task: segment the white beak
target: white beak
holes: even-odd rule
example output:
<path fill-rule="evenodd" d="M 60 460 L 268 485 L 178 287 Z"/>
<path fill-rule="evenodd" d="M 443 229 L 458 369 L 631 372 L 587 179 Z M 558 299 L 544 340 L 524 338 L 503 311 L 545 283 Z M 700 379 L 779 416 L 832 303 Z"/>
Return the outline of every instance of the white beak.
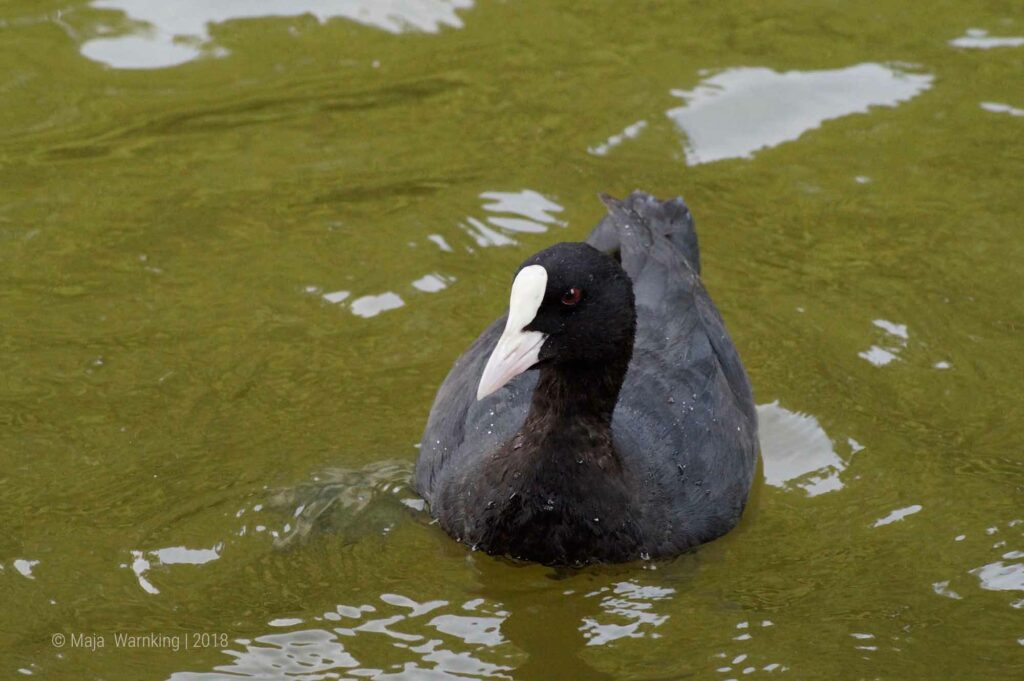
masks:
<path fill-rule="evenodd" d="M 532 265 L 522 269 L 513 283 L 510 299 L 509 312 L 505 328 L 485 366 L 478 388 L 477 399 L 482 399 L 502 387 L 511 379 L 532 367 L 539 359 L 539 354 L 547 335 L 537 331 L 526 331 L 525 327 L 533 321 L 542 302 L 547 284 L 547 272 L 541 265 Z"/>
<path fill-rule="evenodd" d="M 510 330 L 506 327 L 486 365 L 478 387 L 477 397 L 478 401 L 491 394 L 506 384 L 511 379 L 528 369 L 538 362 L 540 350 L 547 336 L 541 332 L 533 331 Z"/>

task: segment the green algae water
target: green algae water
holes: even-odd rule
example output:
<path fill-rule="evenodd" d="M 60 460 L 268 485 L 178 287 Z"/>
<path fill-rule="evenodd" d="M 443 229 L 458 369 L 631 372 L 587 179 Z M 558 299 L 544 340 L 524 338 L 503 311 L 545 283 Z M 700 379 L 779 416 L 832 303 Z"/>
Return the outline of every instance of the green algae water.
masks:
<path fill-rule="evenodd" d="M 0 677 L 58 679 L 582 679 L 1006 679 L 1024 676 L 1024 180 L 1024 6 L 1011 2 L 906 3 L 862 2 L 605 3 L 478 0 L 257 0 L 227 3 L 143 0 L 7 0 L 0 10 Z M 556 241 L 582 239 L 603 213 L 595 193 L 625 194 L 635 188 L 685 197 L 698 221 L 705 279 L 749 370 L 761 416 L 763 474 L 739 529 L 676 561 L 560 571 L 473 554 L 432 526 L 407 483 L 434 392 L 455 358 L 506 304 L 511 273 L 526 256 Z"/>

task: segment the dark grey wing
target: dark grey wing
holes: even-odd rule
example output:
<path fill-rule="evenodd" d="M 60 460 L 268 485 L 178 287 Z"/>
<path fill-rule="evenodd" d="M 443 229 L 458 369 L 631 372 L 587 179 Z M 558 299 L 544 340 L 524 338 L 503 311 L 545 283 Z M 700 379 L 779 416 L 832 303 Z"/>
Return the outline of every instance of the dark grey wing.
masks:
<path fill-rule="evenodd" d="M 663 203 L 636 192 L 624 201 L 606 200 L 610 210 L 605 234 L 617 233 L 620 262 L 633 280 L 637 311 L 637 331 L 633 355 L 612 422 L 616 447 L 641 496 L 642 522 L 652 555 L 678 552 L 682 538 L 692 545 L 721 535 L 735 524 L 745 503 L 755 469 L 757 433 L 756 413 L 747 376 L 721 319 L 690 261 L 691 256 L 668 237 L 672 216 L 680 216 L 679 199 Z M 692 234 L 693 255 L 696 251 L 696 234 Z"/>
<path fill-rule="evenodd" d="M 477 389 L 484 367 L 505 325 L 506 315 L 493 322 L 455 362 L 437 393 L 421 443 L 413 482 L 418 493 L 434 506 L 433 494 L 438 480 L 459 470 L 468 462 L 495 450 L 514 436 L 524 421 L 537 377 L 536 372 L 525 372 L 482 400 L 476 400 Z"/>

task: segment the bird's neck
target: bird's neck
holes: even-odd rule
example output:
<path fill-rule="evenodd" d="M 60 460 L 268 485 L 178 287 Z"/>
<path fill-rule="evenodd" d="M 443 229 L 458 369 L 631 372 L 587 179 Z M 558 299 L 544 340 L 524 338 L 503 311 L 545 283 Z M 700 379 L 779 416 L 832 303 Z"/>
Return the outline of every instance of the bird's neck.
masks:
<path fill-rule="evenodd" d="M 576 422 L 586 423 L 589 427 L 610 430 L 613 412 L 625 375 L 629 359 L 628 355 L 611 362 L 599 365 L 590 363 L 562 363 L 543 366 L 533 393 L 530 409 L 523 428 L 523 433 L 541 433 L 557 429 L 563 432 Z"/>
<path fill-rule="evenodd" d="M 614 447 L 611 427 L 612 415 L 628 364 L 628 358 L 596 368 L 563 364 L 543 367 L 535 388 L 530 410 L 522 429 L 491 463 L 492 482 L 488 483 L 486 507 L 492 518 L 474 539 L 485 551 L 525 557 L 547 564 L 576 564 L 599 560 L 623 561 L 641 556 L 642 539 L 632 511 L 636 502 L 628 476 Z"/>

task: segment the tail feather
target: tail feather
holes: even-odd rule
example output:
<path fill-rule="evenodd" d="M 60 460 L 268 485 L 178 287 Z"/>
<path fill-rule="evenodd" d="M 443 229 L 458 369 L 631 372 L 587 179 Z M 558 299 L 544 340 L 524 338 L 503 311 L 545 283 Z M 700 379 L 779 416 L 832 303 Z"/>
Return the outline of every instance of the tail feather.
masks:
<path fill-rule="evenodd" d="M 609 209 L 609 214 L 603 218 L 586 241 L 599 250 L 621 257 L 623 244 L 619 231 L 625 221 L 634 221 L 644 224 L 654 232 L 663 236 L 674 246 L 683 260 L 699 275 L 700 271 L 699 247 L 692 214 L 681 197 L 662 202 L 647 193 L 637 190 L 621 201 L 604 194 L 598 195 Z"/>

